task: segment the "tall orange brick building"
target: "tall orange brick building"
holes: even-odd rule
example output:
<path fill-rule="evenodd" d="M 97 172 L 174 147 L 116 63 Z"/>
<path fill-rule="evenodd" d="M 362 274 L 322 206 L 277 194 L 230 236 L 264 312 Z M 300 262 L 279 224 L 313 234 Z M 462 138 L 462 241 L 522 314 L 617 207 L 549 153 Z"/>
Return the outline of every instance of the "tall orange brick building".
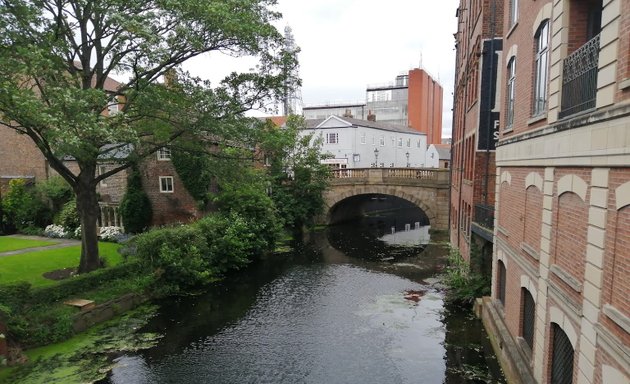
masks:
<path fill-rule="evenodd" d="M 484 323 L 490 331 L 507 376 L 516 382 L 539 383 L 630 383 L 630 0 L 506 0 L 503 21 L 503 55 L 500 61 L 501 120 L 496 153 L 496 189 L 492 297 L 484 300 L 483 311 Z M 463 1 L 460 10 L 475 2 Z"/>

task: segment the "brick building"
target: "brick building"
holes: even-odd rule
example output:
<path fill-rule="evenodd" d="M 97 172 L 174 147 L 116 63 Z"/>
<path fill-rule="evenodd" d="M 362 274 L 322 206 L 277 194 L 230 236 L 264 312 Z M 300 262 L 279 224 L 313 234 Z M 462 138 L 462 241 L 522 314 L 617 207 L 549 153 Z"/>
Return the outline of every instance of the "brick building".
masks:
<path fill-rule="evenodd" d="M 503 2 L 499 0 L 486 1 L 469 0 L 462 0 L 456 14 L 458 18 L 458 30 L 455 35 L 457 51 L 453 117 L 451 197 L 450 224 L 450 240 L 466 260 L 471 260 L 471 254 L 479 255 L 474 261 L 473 267 L 490 276 L 493 235 L 492 231 L 495 199 L 495 145 L 498 129 L 500 101 L 497 83 L 498 76 L 501 72 L 500 64 L 502 51 Z"/>
<path fill-rule="evenodd" d="M 525 382 L 546 383 L 630 383 L 630 0 L 562 0 L 530 1 L 506 0 L 503 22 L 503 55 L 499 70 L 502 90 L 500 136 L 496 152 L 496 210 L 495 214 L 492 297 L 483 306 L 484 322 L 491 332 L 507 375 Z"/>

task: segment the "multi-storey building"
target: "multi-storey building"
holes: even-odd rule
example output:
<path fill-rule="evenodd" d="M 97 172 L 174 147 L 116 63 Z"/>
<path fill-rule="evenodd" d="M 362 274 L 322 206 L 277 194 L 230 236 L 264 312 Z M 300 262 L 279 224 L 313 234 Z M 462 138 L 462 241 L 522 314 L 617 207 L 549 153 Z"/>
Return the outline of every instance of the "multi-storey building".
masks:
<path fill-rule="evenodd" d="M 505 4 L 503 52 L 500 74 L 502 96 L 500 134 L 496 155 L 497 168 L 492 297 L 483 305 L 485 324 L 491 329 L 508 375 L 524 382 L 549 383 L 630 383 L 630 0 L 506 0 Z"/>
<path fill-rule="evenodd" d="M 408 127 L 427 135 L 428 144 L 440 144 L 442 133 L 443 90 L 440 84 L 422 69 L 415 68 L 396 77 L 394 82 L 383 84 L 368 85 L 366 92 L 366 103 L 329 104 L 308 106 L 303 108 L 303 114 L 306 119 L 324 119 L 331 115 L 342 117 L 376 121 Z"/>
<path fill-rule="evenodd" d="M 393 168 L 416 167 L 424 167 L 427 147 L 426 135 L 404 126 L 399 126 L 378 122 L 333 116 L 323 120 L 306 120 L 307 126 L 302 130 L 302 134 L 311 134 L 316 138 L 322 138 L 322 153 L 330 154 L 331 158 L 323 160 L 333 168 L 359 168 L 382 167 Z"/>
<path fill-rule="evenodd" d="M 457 51 L 453 117 L 452 151 L 453 153 L 451 185 L 450 237 L 451 244 L 458 248 L 464 259 L 473 261 L 472 265 L 477 271 L 490 275 L 492 254 L 494 205 L 495 201 L 495 144 L 498 131 L 500 102 L 497 84 L 498 75 L 501 71 L 503 8 L 503 2 L 499 0 L 481 2 L 476 0 L 463 0 L 457 10 L 458 30 L 455 35 Z"/>

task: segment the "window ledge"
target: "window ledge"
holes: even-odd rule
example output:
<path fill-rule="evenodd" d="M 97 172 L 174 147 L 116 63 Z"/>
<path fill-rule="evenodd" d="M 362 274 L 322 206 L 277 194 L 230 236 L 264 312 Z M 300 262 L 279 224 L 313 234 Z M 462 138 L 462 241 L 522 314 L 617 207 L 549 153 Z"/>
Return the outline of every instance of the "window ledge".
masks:
<path fill-rule="evenodd" d="M 603 313 L 614 322 L 618 325 L 626 331 L 624 332 L 630 333 L 630 318 L 622 313 L 613 306 L 609 304 L 605 304 L 603 308 Z"/>
<path fill-rule="evenodd" d="M 506 229 L 502 227 L 497 225 L 496 227 L 498 232 L 502 234 L 507 237 L 509 237 L 509 233 Z"/>
<path fill-rule="evenodd" d="M 539 115 L 533 117 L 528 120 L 526 124 L 531 125 L 540 121 L 547 119 L 547 114 L 546 112 Z"/>
<path fill-rule="evenodd" d="M 624 78 L 619 84 L 619 90 L 625 90 L 629 88 L 630 88 L 630 78 Z"/>
<path fill-rule="evenodd" d="M 521 243 L 521 249 L 527 254 L 536 260 L 540 260 L 538 252 L 535 251 L 534 248 L 525 243 Z"/>
<path fill-rule="evenodd" d="M 550 271 L 555 275 L 561 280 L 568 285 L 575 291 L 579 293 L 582 292 L 582 284 L 574 278 L 566 271 L 558 265 L 555 264 L 551 266 Z"/>
<path fill-rule="evenodd" d="M 505 37 L 505 39 L 509 38 L 518 25 L 518 21 L 516 21 L 510 28 Z"/>

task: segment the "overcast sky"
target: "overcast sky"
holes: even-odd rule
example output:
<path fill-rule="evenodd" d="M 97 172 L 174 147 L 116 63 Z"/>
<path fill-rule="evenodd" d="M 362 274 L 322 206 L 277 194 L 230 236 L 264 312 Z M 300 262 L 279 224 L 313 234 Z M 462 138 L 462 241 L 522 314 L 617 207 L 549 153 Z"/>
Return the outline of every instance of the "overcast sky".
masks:
<path fill-rule="evenodd" d="M 300 48 L 300 76 L 303 81 L 301 92 L 304 105 L 329 103 L 365 101 L 366 85 L 390 82 L 399 74 L 413 68 L 422 67 L 442 84 L 444 90 L 443 137 L 451 137 L 451 113 L 455 55 L 453 34 L 457 28 L 456 10 L 459 0 L 279 0 L 277 8 L 283 15 L 283 19 L 277 26 L 282 31 L 286 25 L 291 27 L 297 44 Z M 199 58 L 190 66 L 208 70 L 208 58 Z M 213 57 L 213 65 L 223 65 Z"/>

